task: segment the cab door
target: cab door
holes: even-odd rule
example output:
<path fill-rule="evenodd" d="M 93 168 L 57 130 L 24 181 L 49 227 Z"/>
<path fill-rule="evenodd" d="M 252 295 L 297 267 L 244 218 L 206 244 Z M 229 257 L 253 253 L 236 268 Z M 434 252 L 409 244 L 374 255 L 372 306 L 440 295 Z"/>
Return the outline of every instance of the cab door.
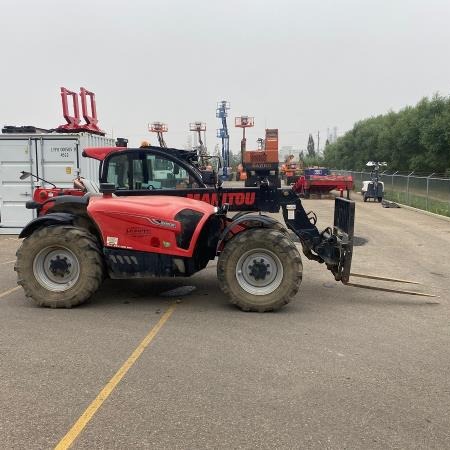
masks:
<path fill-rule="evenodd" d="M 103 163 L 102 167 L 101 182 L 114 184 L 117 191 L 140 191 L 159 190 L 192 189 L 205 187 L 199 175 L 187 164 L 182 161 L 160 152 L 141 150 L 129 150 L 109 155 Z"/>

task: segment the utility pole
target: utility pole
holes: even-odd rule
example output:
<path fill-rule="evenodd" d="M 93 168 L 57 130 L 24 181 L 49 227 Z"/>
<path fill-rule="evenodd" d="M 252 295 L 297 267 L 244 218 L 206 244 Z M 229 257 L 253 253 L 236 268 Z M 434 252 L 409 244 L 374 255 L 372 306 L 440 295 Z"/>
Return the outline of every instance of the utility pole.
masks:
<path fill-rule="evenodd" d="M 318 131 L 317 134 L 317 153 L 319 156 L 320 152 L 320 131 Z"/>

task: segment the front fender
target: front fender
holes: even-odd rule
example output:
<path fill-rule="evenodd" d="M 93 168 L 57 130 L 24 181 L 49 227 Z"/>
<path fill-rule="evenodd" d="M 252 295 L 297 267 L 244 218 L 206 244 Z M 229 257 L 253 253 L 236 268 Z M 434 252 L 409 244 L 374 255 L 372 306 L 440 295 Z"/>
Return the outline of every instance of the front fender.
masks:
<path fill-rule="evenodd" d="M 72 214 L 59 212 L 61 213 L 50 213 L 36 218 L 31 221 L 24 227 L 19 236 L 19 238 L 25 238 L 29 236 L 37 229 L 45 226 L 60 225 L 73 225 L 76 217 Z"/>
<path fill-rule="evenodd" d="M 280 230 L 284 230 L 287 234 L 288 232 L 282 224 L 278 221 L 269 216 L 257 214 L 249 214 L 244 212 L 236 215 L 237 217 L 230 222 L 225 228 L 222 232 L 219 238 L 218 246 L 220 246 L 226 238 L 230 231 L 238 225 L 242 225 L 247 222 L 253 223 L 252 227 L 259 226 L 265 228 L 276 228 Z M 244 228 L 249 228 L 248 226 Z"/>

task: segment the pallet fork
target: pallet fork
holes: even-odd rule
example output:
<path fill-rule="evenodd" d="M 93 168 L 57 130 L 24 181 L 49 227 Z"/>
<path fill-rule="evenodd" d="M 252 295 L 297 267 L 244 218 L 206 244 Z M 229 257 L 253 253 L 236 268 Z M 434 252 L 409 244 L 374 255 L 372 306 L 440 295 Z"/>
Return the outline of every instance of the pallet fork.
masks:
<path fill-rule="evenodd" d="M 428 297 L 438 297 L 435 295 L 422 292 L 407 290 L 394 289 L 362 284 L 358 283 L 346 282 L 345 285 L 352 287 L 363 288 L 363 289 L 374 290 L 385 292 L 389 292 L 403 294 L 408 295 Z M 410 284 L 417 285 L 421 285 L 421 283 L 414 281 L 371 275 L 356 273 L 350 273 L 350 277 L 369 279 L 397 283 Z"/>

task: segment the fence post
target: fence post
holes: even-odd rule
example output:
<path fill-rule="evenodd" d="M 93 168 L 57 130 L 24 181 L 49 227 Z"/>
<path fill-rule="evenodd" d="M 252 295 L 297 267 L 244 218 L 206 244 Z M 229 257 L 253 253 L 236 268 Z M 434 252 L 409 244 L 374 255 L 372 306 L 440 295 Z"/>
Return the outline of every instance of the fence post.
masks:
<path fill-rule="evenodd" d="M 435 174 L 433 173 L 427 177 L 426 195 L 426 210 L 429 211 L 429 182 L 430 178 Z"/>
<path fill-rule="evenodd" d="M 409 197 L 409 181 L 410 177 L 414 172 L 414 171 L 410 173 L 407 178 L 407 182 L 406 195 L 406 199 L 408 204 L 410 204 Z"/>
<path fill-rule="evenodd" d="M 399 171 L 395 171 L 392 175 L 392 180 L 391 184 L 392 190 L 391 199 L 394 198 L 396 197 L 393 197 L 394 187 L 394 177 L 398 172 Z"/>

